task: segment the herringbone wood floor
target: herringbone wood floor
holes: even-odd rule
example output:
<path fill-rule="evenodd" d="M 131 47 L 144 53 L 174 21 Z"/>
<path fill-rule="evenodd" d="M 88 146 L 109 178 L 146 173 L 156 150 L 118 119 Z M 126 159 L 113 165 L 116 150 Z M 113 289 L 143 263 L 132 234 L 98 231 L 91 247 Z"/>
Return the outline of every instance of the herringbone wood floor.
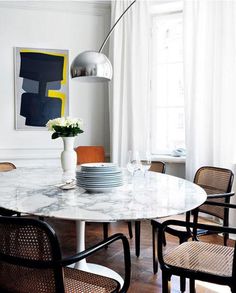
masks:
<path fill-rule="evenodd" d="M 161 292 L 161 271 L 158 271 L 158 275 L 153 275 L 152 268 L 152 253 L 151 226 L 149 221 L 143 221 L 141 227 L 141 253 L 139 258 L 135 257 L 134 244 L 134 238 L 130 240 L 132 271 L 131 285 L 128 293 L 156 293 Z M 65 255 L 74 254 L 76 245 L 75 226 L 75 222 L 58 220 L 46 219 L 47 222 L 50 223 L 55 230 L 59 238 L 64 256 Z M 107 266 L 122 274 L 123 270 L 123 258 L 121 246 L 120 244 L 114 244 L 106 250 L 104 249 L 95 256 L 90 257 L 88 261 Z M 86 247 L 95 244 L 103 239 L 102 230 L 102 223 L 86 223 Z M 230 292 L 227 287 L 217 286 L 213 286 L 208 283 L 197 283 L 197 292 L 202 293 L 217 293 Z M 128 236 L 128 230 L 126 222 L 120 222 L 118 223 L 111 223 L 109 226 L 109 235 L 119 232 L 121 232 Z M 172 292 L 179 292 L 179 281 L 177 277 L 172 277 Z M 222 243 L 222 238 L 219 236 L 204 236 L 205 239 L 218 243 L 218 242 Z M 173 237 L 168 235 L 167 242 L 171 245 L 175 245 L 178 241 Z"/>

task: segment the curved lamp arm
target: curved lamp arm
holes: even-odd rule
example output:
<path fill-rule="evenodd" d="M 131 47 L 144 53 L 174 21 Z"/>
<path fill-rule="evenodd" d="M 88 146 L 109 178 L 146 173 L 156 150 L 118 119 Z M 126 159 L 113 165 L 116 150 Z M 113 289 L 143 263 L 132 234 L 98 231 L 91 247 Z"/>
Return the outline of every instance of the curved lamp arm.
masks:
<path fill-rule="evenodd" d="M 123 16 L 136 1 L 137 0 L 134 0 L 125 10 L 120 16 L 112 27 L 108 34 L 107 35 L 99 50 L 100 53 L 103 49 L 106 43 L 113 31 L 115 27 Z"/>

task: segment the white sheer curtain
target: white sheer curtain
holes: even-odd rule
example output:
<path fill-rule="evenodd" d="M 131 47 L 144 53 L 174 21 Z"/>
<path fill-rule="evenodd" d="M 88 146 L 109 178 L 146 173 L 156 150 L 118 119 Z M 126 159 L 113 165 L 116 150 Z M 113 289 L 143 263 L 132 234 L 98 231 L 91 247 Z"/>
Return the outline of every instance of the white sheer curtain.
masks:
<path fill-rule="evenodd" d="M 112 161 L 124 166 L 127 159 L 127 153 L 129 149 L 133 149 L 143 151 L 148 148 L 148 141 L 149 115 L 148 111 L 149 95 L 148 62 L 149 23 L 148 10 L 148 1 L 137 1 L 125 15 L 116 27 L 110 40 L 109 57 L 113 66 L 113 78 L 110 85 L 109 98 L 110 126 L 111 148 L 111 157 Z M 126 0 L 122 1 L 111 1 L 111 24 L 113 24 L 124 11 L 132 1 Z"/>
<path fill-rule="evenodd" d="M 186 147 L 187 151 L 186 166 L 186 177 L 191 180 L 196 170 L 203 165 L 210 165 L 224 167 L 234 169 L 236 147 L 235 143 L 236 131 L 236 58 L 236 2 L 220 0 L 216 1 L 202 0 L 190 1 L 186 0 L 184 6 L 184 47 L 186 114 Z"/>

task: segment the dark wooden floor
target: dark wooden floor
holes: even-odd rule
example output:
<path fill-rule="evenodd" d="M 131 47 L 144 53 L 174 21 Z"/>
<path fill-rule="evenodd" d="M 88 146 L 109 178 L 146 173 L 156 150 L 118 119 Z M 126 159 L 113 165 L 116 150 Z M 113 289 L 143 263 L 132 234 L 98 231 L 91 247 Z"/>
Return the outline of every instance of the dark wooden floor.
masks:
<path fill-rule="evenodd" d="M 153 275 L 152 268 L 152 259 L 151 226 L 149 221 L 142 222 L 141 239 L 141 254 L 139 258 L 135 257 L 134 244 L 134 239 L 130 239 L 132 270 L 132 276 L 130 288 L 128 292 L 131 293 L 148 293 L 161 292 L 161 272 L 159 271 L 157 275 Z M 71 221 L 67 221 L 47 219 L 47 222 L 51 224 L 57 233 L 62 249 L 64 255 L 69 255 L 75 253 L 76 244 L 75 227 L 75 222 Z M 104 249 L 95 256 L 90 257 L 88 261 L 104 265 L 113 269 L 122 275 L 123 270 L 123 261 L 122 248 L 120 244 L 114 244 L 106 250 Z M 86 248 L 102 240 L 102 223 L 86 223 Z M 207 283 L 197 283 L 197 292 L 202 293 L 213 293 L 220 292 L 218 293 L 230 292 L 227 287 L 217 286 Z M 127 225 L 124 221 L 119 223 L 111 223 L 109 226 L 109 233 L 113 234 L 118 232 L 122 232 L 128 236 L 128 230 Z M 177 277 L 172 277 L 172 292 L 179 292 L 179 281 Z M 166 239 L 170 245 L 175 245 L 178 241 L 173 237 L 171 236 Z M 222 242 L 222 238 L 219 236 L 209 236 L 211 241 L 218 242 Z"/>

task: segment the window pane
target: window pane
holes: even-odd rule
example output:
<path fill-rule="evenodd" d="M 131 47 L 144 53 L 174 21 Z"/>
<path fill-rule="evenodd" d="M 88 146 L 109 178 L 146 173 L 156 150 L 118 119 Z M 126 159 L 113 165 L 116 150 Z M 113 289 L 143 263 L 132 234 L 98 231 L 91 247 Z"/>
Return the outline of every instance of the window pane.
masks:
<path fill-rule="evenodd" d="M 185 134 L 184 127 L 184 112 L 183 108 L 156 108 L 156 114 L 155 119 L 152 123 L 156 125 L 156 128 L 153 132 L 154 137 L 153 138 L 153 143 L 154 141 L 153 147 L 154 151 L 156 149 L 164 151 L 165 150 L 169 151 L 174 149 L 178 147 L 184 147 Z"/>
<path fill-rule="evenodd" d="M 182 17 L 182 13 L 177 13 L 175 14 L 164 14 L 153 17 L 152 42 L 152 60 L 151 95 L 152 99 L 151 108 L 151 145 L 153 153 L 169 153 L 176 148 L 185 147 L 185 127 L 184 123 L 185 119 L 184 113 L 183 68 L 183 50 Z"/>

